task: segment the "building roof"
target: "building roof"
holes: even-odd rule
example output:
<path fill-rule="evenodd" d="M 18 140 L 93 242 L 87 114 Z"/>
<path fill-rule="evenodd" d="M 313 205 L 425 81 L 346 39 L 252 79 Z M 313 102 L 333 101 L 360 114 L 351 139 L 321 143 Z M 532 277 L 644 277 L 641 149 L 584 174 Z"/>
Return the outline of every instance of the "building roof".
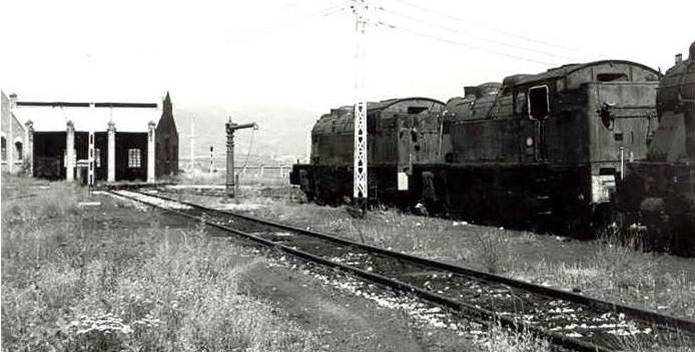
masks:
<path fill-rule="evenodd" d="M 47 102 L 17 102 L 17 107 L 12 111 L 23 124 L 32 120 L 34 131 L 40 132 L 61 131 L 66 131 L 68 121 L 72 121 L 76 131 L 107 131 L 109 121 L 113 121 L 118 132 L 147 132 L 149 122 L 158 123 L 162 115 L 161 106 L 155 103 L 127 103 L 105 102 L 93 103 Z"/>

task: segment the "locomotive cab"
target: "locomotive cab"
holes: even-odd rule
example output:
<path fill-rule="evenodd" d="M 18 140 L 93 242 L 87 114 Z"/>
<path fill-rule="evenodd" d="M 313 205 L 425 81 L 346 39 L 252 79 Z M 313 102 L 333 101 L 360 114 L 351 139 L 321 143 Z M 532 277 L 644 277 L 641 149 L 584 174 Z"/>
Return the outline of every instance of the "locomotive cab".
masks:
<path fill-rule="evenodd" d="M 420 173 L 440 174 L 433 183 L 444 189 L 435 192 L 445 201 L 444 207 L 455 216 L 491 223 L 504 223 L 508 225 L 550 223 L 554 230 L 558 227 L 575 228 L 597 221 L 596 215 L 610 200 L 626 161 L 645 159 L 648 141 L 658 123 L 654 107 L 659 73 L 643 65 L 627 61 L 608 60 L 582 64 L 569 64 L 534 75 L 516 75 L 505 78 L 502 84 L 486 84 L 478 87 L 476 92 L 488 90 L 487 94 L 469 94 L 466 88 L 466 97 L 449 99 L 447 108 L 451 116 L 451 134 L 453 163 L 446 167 L 420 167 Z"/>
<path fill-rule="evenodd" d="M 445 103 L 433 99 L 414 97 L 367 103 L 367 118 L 368 195 L 370 203 L 402 203 L 409 186 L 413 163 L 434 163 L 443 160 L 442 156 L 450 149 L 448 135 L 443 129 Z M 291 183 L 300 187 L 310 200 L 314 199 L 322 203 L 339 204 L 352 197 L 352 185 L 354 118 L 352 105 L 334 109 L 328 114 L 321 116 L 312 129 L 311 164 L 295 164 L 291 173 Z"/>

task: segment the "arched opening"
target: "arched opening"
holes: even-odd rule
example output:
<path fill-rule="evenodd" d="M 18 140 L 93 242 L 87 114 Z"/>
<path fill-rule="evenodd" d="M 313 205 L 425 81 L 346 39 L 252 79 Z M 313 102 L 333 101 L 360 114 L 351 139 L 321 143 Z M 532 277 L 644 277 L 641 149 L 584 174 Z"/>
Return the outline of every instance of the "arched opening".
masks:
<path fill-rule="evenodd" d="M 15 153 L 15 160 L 22 160 L 23 158 L 23 145 L 21 140 L 19 141 L 15 141 L 14 145 Z"/>
<path fill-rule="evenodd" d="M 7 144 L 5 136 L 1 137 L 1 155 L 2 161 L 6 161 L 7 159 Z"/>

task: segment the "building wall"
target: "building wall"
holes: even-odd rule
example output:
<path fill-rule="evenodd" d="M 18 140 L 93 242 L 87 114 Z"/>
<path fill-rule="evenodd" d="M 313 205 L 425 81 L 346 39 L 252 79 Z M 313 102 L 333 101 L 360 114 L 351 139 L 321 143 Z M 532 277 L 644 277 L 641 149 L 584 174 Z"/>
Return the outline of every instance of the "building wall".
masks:
<path fill-rule="evenodd" d="M 10 157 L 10 152 L 12 154 L 15 166 L 13 171 L 16 173 L 22 171 L 23 158 L 25 151 L 25 128 L 14 116 L 11 112 L 10 105 L 10 100 L 3 91 L 0 95 L 1 97 L 0 119 L 2 143 L 3 150 L 1 154 L 2 172 L 10 171 L 7 162 Z M 10 120 L 11 122 L 12 131 L 10 131 Z"/>
<path fill-rule="evenodd" d="M 143 181 L 147 181 L 147 145 L 148 133 L 116 132 L 116 145 L 115 156 L 116 180 Z M 139 150 L 139 155 L 140 159 L 139 166 L 135 166 L 129 163 L 129 150 Z"/>

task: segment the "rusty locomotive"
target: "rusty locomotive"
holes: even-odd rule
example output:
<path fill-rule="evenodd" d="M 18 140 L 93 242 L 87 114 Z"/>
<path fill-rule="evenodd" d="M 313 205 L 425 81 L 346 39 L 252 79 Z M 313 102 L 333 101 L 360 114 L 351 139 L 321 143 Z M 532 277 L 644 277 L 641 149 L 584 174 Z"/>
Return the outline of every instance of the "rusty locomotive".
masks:
<path fill-rule="evenodd" d="M 627 164 L 625 178 L 618 186 L 616 205 L 620 221 L 624 227 L 624 233 L 629 234 L 636 228 L 647 249 L 666 251 L 689 256 L 695 256 L 695 41 L 690 47 L 688 60 L 683 60 L 679 53 L 676 57 L 676 64 L 664 74 L 657 91 L 657 109 L 659 126 L 649 147 L 646 160 Z"/>
<path fill-rule="evenodd" d="M 622 178 L 626 162 L 646 159 L 647 147 L 657 128 L 656 93 L 661 73 L 639 63 L 617 60 L 607 60 L 588 63 L 564 65 L 539 74 L 509 76 L 500 83 L 488 83 L 464 89 L 464 96 L 452 98 L 446 103 L 424 98 L 397 99 L 368 104 L 369 203 L 387 203 L 408 206 L 423 204 L 429 211 L 480 223 L 560 230 L 569 230 L 600 221 L 606 213 L 618 179 Z M 324 203 L 335 204 L 351 196 L 353 119 L 351 106 L 333 110 L 319 119 L 312 130 L 312 150 L 310 163 L 294 165 L 290 183 L 300 186 L 308 198 Z"/>

